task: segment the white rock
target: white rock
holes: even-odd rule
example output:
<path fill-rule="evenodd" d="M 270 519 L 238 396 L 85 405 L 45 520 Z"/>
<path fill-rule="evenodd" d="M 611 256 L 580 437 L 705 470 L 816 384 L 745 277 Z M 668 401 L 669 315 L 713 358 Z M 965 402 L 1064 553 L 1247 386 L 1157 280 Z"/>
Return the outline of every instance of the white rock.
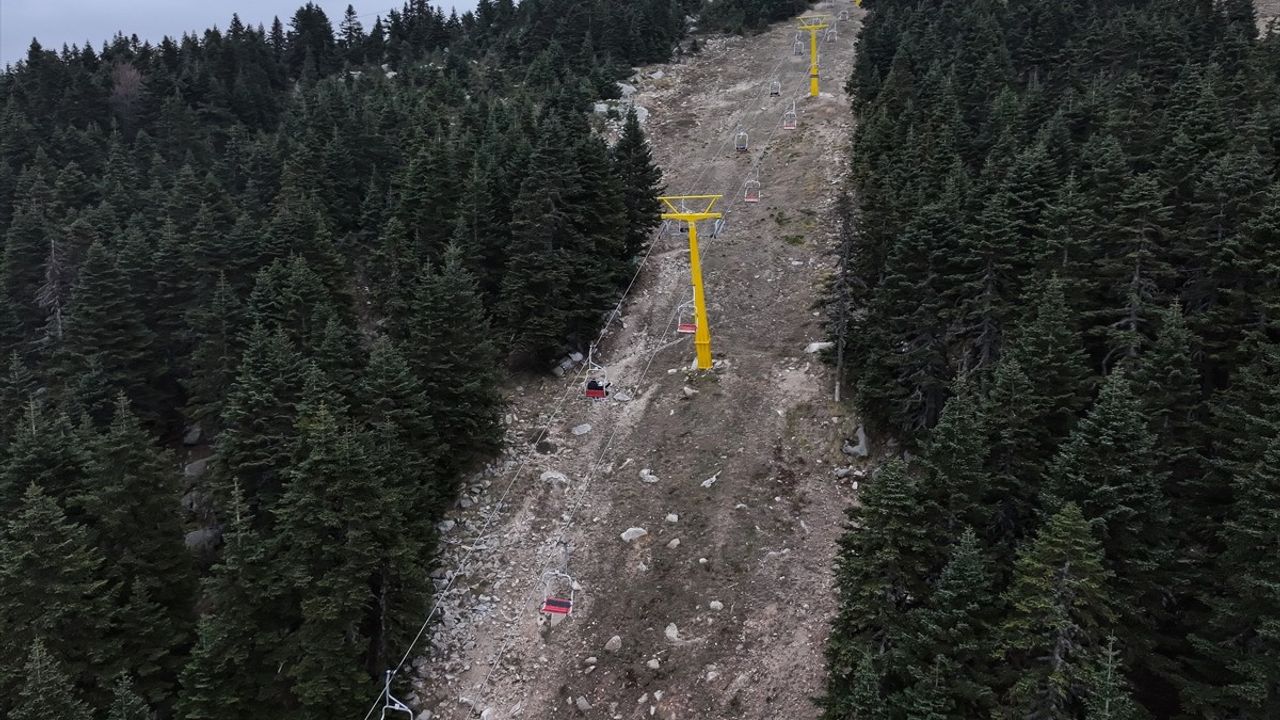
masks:
<path fill-rule="evenodd" d="M 604 647 L 607 652 L 614 653 L 618 652 L 622 646 L 622 640 L 620 636 L 614 634 L 606 643 Z"/>
<path fill-rule="evenodd" d="M 587 665 L 596 665 L 598 662 L 598 658 L 594 656 L 590 656 L 585 659 L 584 663 Z"/>
<path fill-rule="evenodd" d="M 429 710 L 424 710 L 416 716 L 415 720 L 432 720 L 433 716 L 432 712 Z"/>
<path fill-rule="evenodd" d="M 642 481 L 648 483 L 655 483 L 659 481 L 659 479 L 649 468 L 643 468 L 640 472 L 639 476 Z"/>
<path fill-rule="evenodd" d="M 620 536 L 622 540 L 629 543 L 647 535 L 647 529 L 636 527 L 632 527 L 623 532 Z"/>
<path fill-rule="evenodd" d="M 630 84 L 618 82 L 617 85 L 619 91 L 623 98 L 629 97 L 635 94 L 636 88 Z"/>
<path fill-rule="evenodd" d="M 869 445 L 864 426 L 860 425 L 856 428 L 857 445 L 855 445 L 846 440 L 841 450 L 846 454 L 855 457 L 866 458 L 869 454 Z"/>
<path fill-rule="evenodd" d="M 674 538 L 666 544 L 667 549 L 675 549 L 679 547 L 680 543 L 680 538 Z"/>
<path fill-rule="evenodd" d="M 718 611 L 723 610 L 724 604 L 718 600 L 714 600 L 709 603 L 709 608 L 714 611 Z"/>
<path fill-rule="evenodd" d="M 702 482 L 701 485 L 704 488 L 709 488 L 713 486 L 718 480 L 720 473 L 719 470 L 717 473 Z"/>
<path fill-rule="evenodd" d="M 576 436 L 580 436 L 590 432 L 593 426 L 589 423 L 583 423 L 572 428 L 571 433 Z"/>
<path fill-rule="evenodd" d="M 655 670 L 660 668 L 660 663 L 657 658 L 653 658 L 646 662 L 646 666 L 650 668 Z"/>
<path fill-rule="evenodd" d="M 664 634 L 667 640 L 673 642 L 679 641 L 679 633 L 677 625 L 675 623 L 671 623 L 664 629 Z"/>
<path fill-rule="evenodd" d="M 607 113 L 609 109 L 608 103 L 595 103 L 593 107 L 593 111 L 597 114 L 603 115 Z"/>
<path fill-rule="evenodd" d="M 683 394 L 687 398 L 692 398 L 700 392 L 698 390 L 686 385 L 682 389 Z"/>
<path fill-rule="evenodd" d="M 812 354 L 824 351 L 830 349 L 834 346 L 834 342 L 812 342 L 807 345 L 804 350 L 805 353 Z"/>
<path fill-rule="evenodd" d="M 576 706 L 580 711 L 585 712 L 591 710 L 592 706 L 584 696 L 578 696 L 575 702 Z"/>
<path fill-rule="evenodd" d="M 568 483 L 568 479 L 566 475 L 557 471 L 549 470 L 544 472 L 540 475 L 540 479 L 544 482 L 554 485 L 566 484 Z"/>
<path fill-rule="evenodd" d="M 446 533 L 453 529 L 456 525 L 456 522 L 452 520 L 446 519 L 437 523 L 437 529 L 442 533 Z"/>
<path fill-rule="evenodd" d="M 665 516 L 665 521 L 668 523 L 676 523 L 680 520 L 678 514 L 674 513 L 670 513 Z"/>

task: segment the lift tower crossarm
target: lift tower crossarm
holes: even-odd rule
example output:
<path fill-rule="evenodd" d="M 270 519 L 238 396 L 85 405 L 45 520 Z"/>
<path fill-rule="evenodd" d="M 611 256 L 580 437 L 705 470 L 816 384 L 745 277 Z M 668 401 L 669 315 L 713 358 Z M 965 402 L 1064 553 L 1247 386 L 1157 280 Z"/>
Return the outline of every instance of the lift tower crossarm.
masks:
<path fill-rule="evenodd" d="M 810 96 L 816 98 L 819 94 L 819 53 L 818 32 L 829 27 L 828 16 L 822 15 L 814 15 L 798 18 L 799 30 L 808 31 L 810 36 Z"/>
<path fill-rule="evenodd" d="M 660 214 L 663 220 L 674 220 L 688 223 L 688 235 L 690 251 L 690 273 L 694 296 L 696 330 L 694 338 L 697 357 L 697 369 L 708 370 L 712 368 L 710 337 L 697 237 L 697 221 L 722 219 L 722 213 L 713 211 L 716 202 L 721 199 L 722 195 L 686 195 L 682 196 L 664 196 L 659 198 L 667 210 Z M 701 208 L 690 211 L 688 207 Z"/>

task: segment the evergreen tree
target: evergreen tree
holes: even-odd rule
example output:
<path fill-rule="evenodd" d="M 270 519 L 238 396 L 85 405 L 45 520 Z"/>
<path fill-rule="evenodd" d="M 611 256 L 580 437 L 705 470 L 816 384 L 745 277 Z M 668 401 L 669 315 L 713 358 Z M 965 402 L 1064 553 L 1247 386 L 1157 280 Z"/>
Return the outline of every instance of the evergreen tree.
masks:
<path fill-rule="evenodd" d="M 1103 553 L 1079 508 L 1069 502 L 1050 518 L 1034 541 L 1019 553 L 1012 585 L 1005 597 L 1011 611 L 1001 630 L 1000 653 L 1006 660 L 1012 685 L 1002 711 L 1005 717 L 1070 717 L 1081 708 L 1087 693 L 1088 672 L 1093 666 L 1104 634 L 1115 626 L 1114 601 L 1107 590 L 1108 574 L 1103 565 Z"/>
<path fill-rule="evenodd" d="M 611 153 L 615 169 L 621 181 L 626 212 L 625 216 L 626 240 L 624 245 L 626 258 L 635 258 L 646 250 L 653 230 L 660 224 L 661 205 L 656 198 L 663 193 L 661 169 L 654 164 L 649 146 L 634 108 L 629 108 L 621 134 Z"/>
<path fill-rule="evenodd" d="M 360 631 L 368 595 L 368 582 L 377 567 L 377 549 L 373 532 L 380 522 L 382 502 L 378 485 L 370 474 L 367 454 L 358 437 L 339 428 L 339 421 L 322 402 L 299 418 L 298 461 L 289 471 L 284 493 L 277 509 L 276 560 L 281 577 L 293 579 L 290 603 L 297 603 L 299 624 L 287 639 L 291 661 L 284 671 L 293 683 L 292 693 L 302 707 L 314 711 L 358 713 L 368 681 L 359 660 L 368 638 Z"/>
<path fill-rule="evenodd" d="M 146 703 L 134 690 L 133 684 L 128 675 L 121 675 L 113 687 L 113 697 L 106 720 L 152 720 L 155 716 Z"/>
<path fill-rule="evenodd" d="M 24 670 L 25 682 L 16 691 L 11 712 L 6 716 L 14 720 L 81 720 L 91 715 L 90 708 L 80 697 L 58 661 L 38 638 L 31 643 Z"/>
<path fill-rule="evenodd" d="M 65 350 L 69 357 L 68 373 L 73 375 L 87 368 L 89 358 L 95 358 L 109 388 L 125 392 L 134 403 L 150 410 L 160 409 L 152 385 L 160 373 L 152 361 L 154 354 L 150 346 L 153 338 L 139 309 L 129 305 L 126 281 L 113 254 L 99 241 L 92 246 L 78 276 L 66 329 Z"/>
<path fill-rule="evenodd" d="M 113 619 L 102 553 L 94 548 L 85 529 L 69 521 L 55 500 L 34 483 L 29 486 L 0 536 L 0 629 L 0 698 L 18 699 L 24 678 L 22 659 L 33 642 L 43 640 L 78 688 L 93 688 L 100 679 L 96 671 L 118 651 L 109 635 Z M 10 712 L 20 712 L 18 705 L 9 707 Z M 4 709 L 5 699 L 0 699 L 0 709 Z M 72 683 L 63 682 L 63 691 Z"/>
<path fill-rule="evenodd" d="M 995 673 L 990 660 L 994 651 L 994 632 L 1000 613 L 1000 607 L 977 535 L 967 528 L 952 547 L 951 556 L 926 604 L 908 614 L 906 625 L 908 629 L 901 642 L 905 666 L 913 669 L 917 676 L 913 687 L 918 694 L 923 686 L 934 704 L 951 708 L 940 717 L 987 717 L 996 705 Z M 909 714 L 913 711 L 912 690 L 908 690 L 905 705 Z"/>
<path fill-rule="evenodd" d="M 1116 637 L 1108 637 L 1106 646 L 1102 650 L 1097 666 L 1090 674 L 1088 695 L 1085 702 L 1086 708 L 1085 720 L 1139 720 L 1143 717 L 1132 697 L 1125 678 L 1119 652 L 1116 648 Z"/>
<path fill-rule="evenodd" d="M 1077 427 L 1052 464 L 1046 493 L 1052 498 L 1046 505 L 1053 510 L 1065 503 L 1076 505 L 1092 527 L 1105 552 L 1106 564 L 1123 599 L 1124 636 L 1131 652 L 1141 646 L 1143 636 L 1164 603 L 1171 546 L 1169 537 L 1167 501 L 1156 466 L 1154 440 L 1128 378 L 1120 371 L 1108 377 L 1093 408 Z"/>
<path fill-rule="evenodd" d="M 422 274 L 415 288 L 408 327 L 407 362 L 420 380 L 429 403 L 430 422 L 442 443 L 453 450 L 453 459 L 443 464 L 446 474 L 455 472 L 471 459 L 496 448 L 501 443 L 501 429 L 498 423 L 501 401 L 497 386 L 497 348 L 492 342 L 489 324 L 473 279 L 465 269 L 458 248 L 448 250 L 439 268 Z"/>
<path fill-rule="evenodd" d="M 118 398 L 110 428 L 93 440 L 90 448 L 83 499 L 89 531 L 95 547 L 102 550 L 111 563 L 109 570 L 120 612 L 120 632 L 132 674 L 137 677 L 139 692 L 153 701 L 169 700 L 178 674 L 180 651 L 188 642 L 190 630 L 190 599 L 195 591 L 194 573 L 183 540 L 178 489 L 172 463 L 158 450 L 130 412 L 124 396 Z"/>
<path fill-rule="evenodd" d="M 1191 640 L 1205 657 L 1200 687 L 1192 686 L 1188 703 L 1202 712 L 1224 712 L 1243 718 L 1266 718 L 1280 709 L 1280 692 L 1275 691 L 1280 677 L 1275 628 L 1280 627 L 1279 566 L 1277 562 L 1275 529 L 1280 521 L 1280 441 L 1272 440 L 1262 461 L 1253 470 L 1234 479 L 1236 499 L 1221 533 L 1223 551 L 1216 565 L 1213 583 L 1207 583 L 1199 590 L 1211 612 L 1208 622 Z"/>

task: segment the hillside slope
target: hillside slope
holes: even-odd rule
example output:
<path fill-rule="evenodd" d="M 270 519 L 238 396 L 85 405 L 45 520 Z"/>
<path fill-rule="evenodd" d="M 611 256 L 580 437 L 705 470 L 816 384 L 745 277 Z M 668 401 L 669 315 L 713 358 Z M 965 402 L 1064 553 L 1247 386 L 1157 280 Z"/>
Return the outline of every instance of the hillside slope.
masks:
<path fill-rule="evenodd" d="M 822 96 L 806 97 L 806 58 L 791 55 L 794 27 L 784 23 L 757 37 L 714 39 L 688 64 L 650 67 L 641 72 L 636 102 L 650 111 L 647 128 L 671 193 L 722 193 L 729 224 L 720 238 L 702 238 L 714 355 L 724 366 L 709 376 L 686 378 L 693 341 L 674 332 L 675 308 L 690 296 L 687 243 L 675 229 L 659 238 L 602 352 L 619 399 L 591 405 L 570 380 L 553 380 L 518 389 L 508 420 L 512 451 L 506 465 L 475 481 L 444 535 L 451 548 L 437 574 L 442 586 L 457 567 L 427 654 L 414 660 L 420 697 L 413 698 L 440 718 L 551 717 L 559 707 L 590 717 L 817 717 L 811 698 L 821 689 L 823 642 L 833 605 L 830 581 L 835 539 L 854 490 L 832 472 L 855 422 L 831 402 L 827 371 L 804 347 L 823 336 L 812 304 L 829 266 L 830 206 L 841 175 L 850 120 L 842 85 L 850 70 L 859 12 L 850 1 L 817 3 L 815 12 L 852 15 L 823 50 Z M 539 615 L 545 571 L 567 571 L 579 584 L 573 617 L 553 627 Z M 757 157 L 763 201 L 749 206 L 740 200 L 745 175 Z M 730 136 L 740 123 L 753 139 L 749 153 L 735 153 Z M 778 128 L 792 97 L 797 98 L 798 130 Z M 769 98 L 767 81 L 775 71 L 784 84 L 781 98 Z M 648 534 L 628 544 L 619 535 L 633 526 Z M 657 482 L 641 481 L 642 468 L 657 476 Z"/>

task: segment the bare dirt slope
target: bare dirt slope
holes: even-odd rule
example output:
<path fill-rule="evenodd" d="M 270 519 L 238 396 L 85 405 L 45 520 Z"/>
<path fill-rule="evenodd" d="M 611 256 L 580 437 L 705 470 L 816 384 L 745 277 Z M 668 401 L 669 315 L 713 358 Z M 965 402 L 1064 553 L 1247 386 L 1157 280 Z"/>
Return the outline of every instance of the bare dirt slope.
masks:
<path fill-rule="evenodd" d="M 1265 29 L 1268 24 L 1280 16 L 1280 0 L 1255 0 L 1255 5 L 1257 9 L 1258 18 L 1260 27 Z"/>
<path fill-rule="evenodd" d="M 674 311 L 689 295 L 687 241 L 675 229 L 658 240 L 603 350 L 618 399 L 596 404 L 581 399 L 581 386 L 552 379 L 517 389 L 508 423 L 513 447 L 507 463 L 475 481 L 444 535 L 449 545 L 439 582 L 462 565 L 444 597 L 442 619 L 413 663 L 419 682 L 414 704 L 441 718 L 550 718 L 562 713 L 589 718 L 814 718 L 823 674 L 822 648 L 833 603 L 830 573 L 844 508 L 852 501 L 851 477 L 837 480 L 842 440 L 852 434 L 854 421 L 830 401 L 830 374 L 804 347 L 823 336 L 813 305 L 830 265 L 830 205 L 846 158 L 850 116 L 842 85 L 850 74 L 859 13 L 850 0 L 824 0 L 815 11 L 852 16 L 823 47 L 822 96 L 807 98 L 806 58 L 791 55 L 795 29 L 785 23 L 758 37 L 712 39 L 691 62 L 643 69 L 634 102 L 650 111 L 647 126 L 671 193 L 725 193 L 726 231 L 701 243 L 718 371 L 689 376 L 692 340 L 674 333 Z M 538 611 L 547 570 L 565 571 L 579 584 L 573 617 L 553 626 Z M 757 160 L 764 201 L 755 206 L 742 202 L 742 182 Z M 799 130 L 780 130 L 780 120 L 792 97 L 797 100 Z M 731 137 L 737 125 L 747 128 L 753 145 L 748 153 L 735 153 Z M 783 82 L 782 98 L 769 98 L 768 80 L 776 74 Z M 628 528 L 643 528 L 648 534 L 630 543 L 619 538 Z"/>

